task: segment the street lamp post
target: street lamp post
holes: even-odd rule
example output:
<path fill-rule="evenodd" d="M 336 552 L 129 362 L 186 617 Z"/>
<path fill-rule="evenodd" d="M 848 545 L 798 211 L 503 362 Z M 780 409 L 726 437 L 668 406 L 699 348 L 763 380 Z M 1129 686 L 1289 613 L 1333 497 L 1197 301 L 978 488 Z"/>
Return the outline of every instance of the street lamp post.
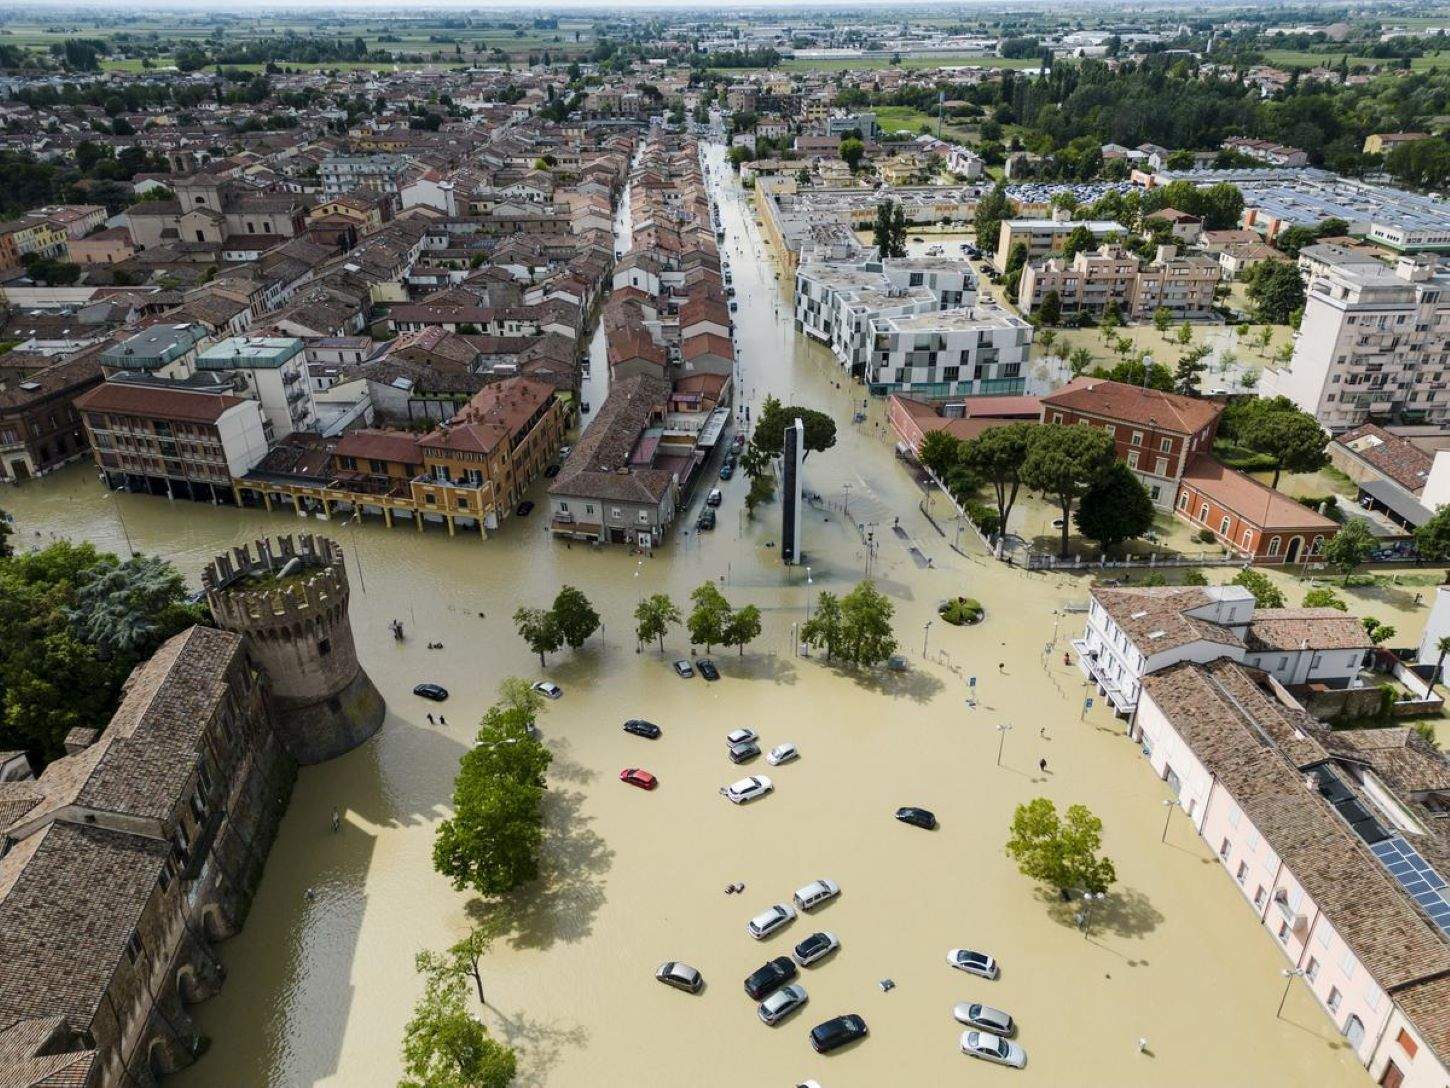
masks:
<path fill-rule="evenodd" d="M 1000 767 L 1001 765 L 1006 733 L 1014 727 L 1008 723 L 1000 723 L 995 727 L 999 733 L 999 749 L 997 755 L 997 766 Z"/>
<path fill-rule="evenodd" d="M 929 632 L 933 621 L 928 620 L 924 626 L 923 657 L 925 659 L 927 655 L 928 642 L 929 638 Z"/>
<path fill-rule="evenodd" d="M 1160 843 L 1166 843 L 1166 835 L 1171 819 L 1173 808 L 1177 803 L 1175 799 L 1165 799 L 1161 802 L 1165 809 L 1165 820 L 1160 838 Z"/>
<path fill-rule="evenodd" d="M 1303 976 L 1307 973 L 1301 968 L 1284 968 L 1281 972 L 1286 982 L 1276 1014 L 1276 1019 L 1281 1019 L 1284 1006 L 1294 978 Z"/>
<path fill-rule="evenodd" d="M 806 598 L 806 622 L 809 623 L 811 616 L 811 597 L 809 588 L 808 588 Z M 811 574 L 811 567 L 806 565 L 806 582 L 808 587 L 812 585 L 813 581 Z"/>
<path fill-rule="evenodd" d="M 1082 897 L 1085 904 L 1083 927 L 1085 938 L 1090 934 L 1090 927 L 1093 907 L 1105 897 L 1106 892 L 1085 892 Z"/>

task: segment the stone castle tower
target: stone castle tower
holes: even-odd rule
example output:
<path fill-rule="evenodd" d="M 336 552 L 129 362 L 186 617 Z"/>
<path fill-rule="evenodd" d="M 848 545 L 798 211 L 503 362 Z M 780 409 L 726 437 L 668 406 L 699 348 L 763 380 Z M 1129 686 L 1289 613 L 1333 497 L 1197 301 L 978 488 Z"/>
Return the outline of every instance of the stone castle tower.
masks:
<path fill-rule="evenodd" d="M 304 534 L 256 541 L 255 552 L 245 545 L 218 557 L 205 568 L 202 579 L 208 605 L 218 626 L 245 636 L 248 650 L 267 676 L 277 733 L 290 754 L 300 763 L 311 764 L 331 759 L 361 744 L 380 728 L 386 711 L 384 700 L 358 661 L 349 616 L 349 586 L 341 547 L 331 540 Z"/>

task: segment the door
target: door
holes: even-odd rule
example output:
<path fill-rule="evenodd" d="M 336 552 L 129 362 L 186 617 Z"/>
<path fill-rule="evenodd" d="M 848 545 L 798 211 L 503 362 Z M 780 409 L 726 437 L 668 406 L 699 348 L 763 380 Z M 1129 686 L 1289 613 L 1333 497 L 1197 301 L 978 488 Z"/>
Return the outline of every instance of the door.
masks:
<path fill-rule="evenodd" d="M 1181 782 L 1178 775 L 1171 767 L 1165 767 L 1165 780 L 1170 787 L 1175 797 L 1177 797 L 1181 788 Z"/>
<path fill-rule="evenodd" d="M 1363 1023 L 1357 1015 L 1352 1015 L 1345 1024 L 1344 1034 L 1347 1042 L 1357 1054 L 1363 1043 L 1365 1031 Z"/>
<path fill-rule="evenodd" d="M 1392 1059 L 1387 1064 L 1385 1069 L 1378 1082 L 1384 1088 L 1400 1088 L 1405 1076 Z"/>
<path fill-rule="evenodd" d="M 1291 564 L 1297 560 L 1303 543 L 1302 538 L 1294 537 L 1290 542 L 1285 557 L 1285 562 Z"/>

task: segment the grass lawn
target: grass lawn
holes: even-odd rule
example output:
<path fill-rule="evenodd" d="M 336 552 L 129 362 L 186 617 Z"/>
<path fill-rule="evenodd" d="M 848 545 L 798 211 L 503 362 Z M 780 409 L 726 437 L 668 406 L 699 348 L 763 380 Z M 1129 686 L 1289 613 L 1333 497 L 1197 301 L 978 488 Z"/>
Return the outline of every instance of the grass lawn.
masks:
<path fill-rule="evenodd" d="M 1265 53 L 1266 62 L 1274 66 L 1311 68 L 1320 66 L 1335 67 L 1340 63 L 1341 55 L 1287 50 L 1270 50 Z M 1435 54 L 1411 59 L 1411 69 L 1418 72 L 1450 67 L 1450 50 Z M 1360 65 L 1388 67 L 1389 61 L 1368 57 L 1350 56 L 1348 60 L 1351 66 Z"/>
<path fill-rule="evenodd" d="M 878 125 L 883 132 L 889 134 L 901 129 L 908 130 L 914 134 L 918 133 L 923 124 L 927 125 L 931 133 L 935 134 L 937 130 L 937 116 L 909 106 L 878 106 L 870 109 L 876 116 Z M 942 125 L 942 134 L 944 138 L 968 139 L 970 129 L 956 125 L 948 120 Z"/>
<path fill-rule="evenodd" d="M 1022 69 L 1039 67 L 1040 61 L 1036 58 L 1006 58 L 976 55 L 943 55 L 927 57 L 902 57 L 897 66 L 907 69 L 927 69 L 972 66 L 986 68 L 1003 68 Z M 790 71 L 838 71 L 887 68 L 892 66 L 890 57 L 850 58 L 793 58 L 782 60 L 777 70 Z"/>
<path fill-rule="evenodd" d="M 1144 352 L 1151 354 L 1155 362 L 1172 369 L 1189 347 L 1207 343 L 1212 352 L 1207 358 L 1208 368 L 1202 373 L 1202 387 L 1206 390 L 1221 388 L 1237 390 L 1245 373 L 1263 370 L 1281 347 L 1291 341 L 1293 330 L 1288 326 L 1270 326 L 1273 334 L 1266 352 L 1260 350 L 1257 341 L 1258 326 L 1254 326 L 1250 337 L 1241 336 L 1236 327 L 1216 324 L 1191 324 L 1193 335 L 1188 346 L 1181 345 L 1176 338 L 1178 326 L 1169 326 L 1166 334 L 1160 334 L 1153 324 L 1137 324 L 1114 329 L 1113 337 L 1126 337 L 1134 345 L 1128 358 L 1140 358 Z M 1083 346 L 1093 355 L 1094 365 L 1110 369 L 1121 360 L 1100 328 L 1074 329 L 1055 329 L 1054 354 L 1063 355 Z"/>

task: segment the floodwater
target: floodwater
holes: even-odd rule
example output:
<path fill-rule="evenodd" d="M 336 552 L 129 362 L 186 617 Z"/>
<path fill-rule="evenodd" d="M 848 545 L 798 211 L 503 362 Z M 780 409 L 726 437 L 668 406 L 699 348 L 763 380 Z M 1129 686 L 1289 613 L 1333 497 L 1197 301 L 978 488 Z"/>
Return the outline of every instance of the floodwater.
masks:
<path fill-rule="evenodd" d="M 572 1088 L 642 1085 L 793 1085 L 810 1076 L 829 1088 L 944 1083 L 1012 1075 L 1025 1085 L 1364 1085 L 1364 1075 L 1300 984 L 1276 1019 L 1284 965 L 1275 944 L 1177 811 L 1161 841 L 1167 792 L 1101 707 L 1083 712 L 1081 675 L 1061 658 L 1082 617 L 1056 613 L 1086 592 L 1066 577 L 1029 575 L 952 551 L 917 509 L 920 494 L 894 460 L 878 404 L 864 426 L 849 423 L 860 390 L 841 389 L 827 353 L 794 337 L 770 267 L 732 194 L 725 212 L 741 307 L 743 386 L 753 406 L 768 392 L 830 411 L 840 423 L 838 447 L 807 459 L 807 485 L 828 498 L 804 531 L 810 568 L 783 569 L 776 559 L 777 505 L 744 522 L 742 477 L 729 482 L 717 532 L 676 537 L 658 559 L 551 543 L 541 517 L 510 521 L 494 539 L 371 525 L 358 527 L 102 492 L 89 468 L 76 468 L 4 496 L 27 544 L 60 534 L 165 554 L 193 577 L 216 550 L 265 534 L 305 529 L 338 533 L 352 567 L 352 614 L 361 658 L 390 704 L 384 729 L 357 752 L 303 771 L 244 932 L 220 948 L 229 976 L 219 996 L 193 1010 L 212 1050 L 173 1082 L 183 1088 L 393 1085 L 401 1074 L 400 1036 L 420 987 L 412 957 L 460 937 L 479 905 L 431 871 L 431 837 L 447 810 L 456 765 L 500 677 L 542 673 L 510 626 L 515 607 L 545 603 L 565 581 L 590 595 L 607 626 L 582 652 L 553 655 L 543 673 L 565 688 L 540 721 L 555 756 L 547 802 L 546 877 L 505 906 L 510 931 L 484 961 L 488 1028 L 520 1051 L 520 1085 Z M 1065 908 L 1018 874 L 1002 849 L 1014 805 L 1041 794 L 1100 814 L 1120 879 L 1083 934 Z M 869 560 L 854 522 L 874 523 L 873 576 L 893 600 L 908 673 L 858 676 L 790 652 L 808 592 L 849 589 Z M 743 657 L 717 651 L 722 681 L 677 680 L 667 662 L 690 652 L 681 631 L 638 653 L 629 616 L 640 595 L 665 590 L 681 600 L 700 582 L 719 577 L 730 601 L 762 607 L 766 630 Z M 740 980 L 818 927 L 840 936 L 841 952 L 803 975 L 808 1007 L 773 1030 L 759 1022 Z M 1022 1074 L 989 1071 L 958 1053 L 954 1002 L 982 999 L 1016 1015 L 1030 1063 Z M 840 882 L 841 898 L 762 943 L 745 934 L 747 918 L 818 876 Z M 781 768 L 731 766 L 722 735 L 741 724 L 755 727 L 767 746 L 794 740 L 803 758 Z M 871 1037 L 833 1056 L 816 1057 L 806 1039 L 811 1025 L 846 1011 L 865 1016 Z M 1003 964 L 1000 981 L 979 981 L 947 968 L 944 954 L 955 945 L 989 950 Z M 968 630 L 931 622 L 937 600 L 964 591 L 984 602 L 986 621 Z M 650 977 L 659 961 L 679 958 L 701 968 L 708 985 L 698 997 L 667 990 Z M 730 806 L 715 790 L 746 772 L 771 774 L 777 792 L 748 807 Z M 890 818 L 902 803 L 934 808 L 942 828 L 927 834 Z M 653 770 L 661 788 L 646 794 L 616 781 L 628 765 Z M 621 734 L 620 721 L 640 715 L 664 727 L 655 743 Z M 447 685 L 453 697 L 440 707 L 409 695 L 423 679 Z M 396 616 L 410 637 L 397 645 L 385 625 Z M 327 826 L 334 805 L 346 813 L 340 834 Z"/>

